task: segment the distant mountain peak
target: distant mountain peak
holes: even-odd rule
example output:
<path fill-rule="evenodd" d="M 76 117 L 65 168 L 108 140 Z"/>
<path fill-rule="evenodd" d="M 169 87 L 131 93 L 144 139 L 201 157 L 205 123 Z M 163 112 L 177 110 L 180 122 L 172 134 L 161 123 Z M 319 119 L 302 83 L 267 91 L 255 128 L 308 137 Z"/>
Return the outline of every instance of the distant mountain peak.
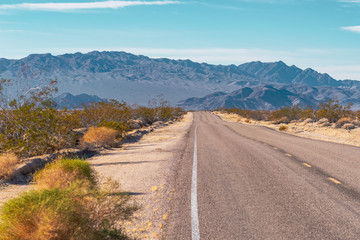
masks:
<path fill-rule="evenodd" d="M 141 55 L 135 55 L 127 52 L 109 51 L 93 51 L 88 53 L 65 54 L 56 56 L 49 54 L 33 54 L 19 60 L 0 59 L 0 78 L 13 79 L 34 84 L 50 80 L 57 79 L 60 93 L 67 92 L 74 94 L 87 93 L 135 103 L 146 104 L 148 100 L 161 94 L 172 103 L 191 97 L 199 97 L 215 92 L 230 92 L 243 87 L 251 88 L 260 85 L 277 85 L 296 84 L 316 87 L 320 86 L 335 87 L 346 89 L 355 89 L 360 88 L 360 82 L 351 80 L 345 81 L 337 81 L 326 74 L 319 73 L 312 69 L 303 70 L 293 65 L 290 67 L 282 61 L 272 62 L 263 62 L 259 61 L 246 63 L 239 65 L 216 65 L 186 60 L 176 60 L 164 58 L 151 58 Z"/>

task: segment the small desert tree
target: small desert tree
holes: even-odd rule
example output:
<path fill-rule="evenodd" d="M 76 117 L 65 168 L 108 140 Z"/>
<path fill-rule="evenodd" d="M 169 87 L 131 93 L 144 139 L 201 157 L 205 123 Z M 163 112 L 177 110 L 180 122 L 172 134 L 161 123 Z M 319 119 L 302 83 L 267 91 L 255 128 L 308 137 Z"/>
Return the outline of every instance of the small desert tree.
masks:
<path fill-rule="evenodd" d="M 4 152 L 9 151 L 14 152 L 20 156 L 30 156 L 47 153 L 51 152 L 69 145 L 73 145 L 75 141 L 74 136 L 71 129 L 76 126 L 77 121 L 74 116 L 68 113 L 66 109 L 61 111 L 57 110 L 55 104 L 50 100 L 53 93 L 57 92 L 56 85 L 57 81 L 50 81 L 48 84 L 24 90 L 22 93 L 14 95 L 7 89 L 11 88 L 12 81 L 6 80 L 2 80 L 0 88 L 0 142 L 0 151 Z"/>
<path fill-rule="evenodd" d="M 341 118 L 342 117 L 347 117 L 350 112 L 351 104 L 349 104 L 345 106 L 340 105 L 338 101 L 336 100 L 326 100 L 322 102 L 321 102 L 318 109 L 315 114 L 317 119 L 326 118 L 331 122 L 335 122 Z"/>

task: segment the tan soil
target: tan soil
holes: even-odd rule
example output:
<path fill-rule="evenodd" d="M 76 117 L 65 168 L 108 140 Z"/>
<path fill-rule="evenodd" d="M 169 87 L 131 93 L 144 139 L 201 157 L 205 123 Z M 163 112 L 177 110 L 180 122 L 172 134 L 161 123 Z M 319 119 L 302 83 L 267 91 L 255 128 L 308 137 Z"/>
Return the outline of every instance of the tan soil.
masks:
<path fill-rule="evenodd" d="M 285 125 L 289 127 L 285 132 L 302 137 L 320 140 L 333 142 L 355 146 L 360 147 L 360 128 L 352 129 L 354 130 L 349 131 L 345 129 L 335 128 L 331 126 L 329 127 L 323 127 L 316 124 L 318 123 L 312 123 L 304 124 L 303 122 L 299 122 L 286 124 L 273 124 L 267 121 L 256 121 L 247 119 L 240 116 L 236 114 L 229 114 L 218 112 L 212 112 L 222 118 L 223 120 L 231 122 L 238 122 L 244 124 L 250 124 L 269 127 L 275 130 L 279 130 L 280 125 Z"/>
<path fill-rule="evenodd" d="M 140 208 L 135 214 L 135 218 L 131 221 L 124 223 L 126 233 L 137 239 L 162 239 L 162 230 L 168 219 L 169 204 L 175 190 L 169 183 L 168 179 L 171 179 L 171 167 L 174 162 L 177 155 L 181 151 L 180 147 L 183 139 L 189 130 L 193 119 L 193 113 L 188 113 L 179 121 L 162 128 L 158 128 L 142 137 L 138 142 L 124 144 L 121 148 L 102 151 L 99 155 L 88 159 L 90 163 L 103 179 L 110 177 L 120 183 L 124 192 L 128 192 L 135 200 Z M 5 184 L 0 186 L 0 208 L 8 200 L 17 196 L 23 192 L 31 189 L 31 184 Z"/>
<path fill-rule="evenodd" d="M 122 186 L 123 191 L 128 192 L 134 197 L 141 209 L 135 214 L 136 219 L 125 223 L 125 230 L 129 235 L 138 239 L 161 239 L 162 230 L 167 221 L 168 215 L 168 205 L 175 190 L 167 180 L 171 174 L 171 167 L 175 160 L 176 155 L 180 151 L 179 147 L 183 139 L 189 130 L 192 122 L 193 117 L 192 113 L 187 113 L 182 120 L 166 127 L 157 129 L 141 138 L 140 142 L 126 144 L 120 149 L 109 150 L 88 160 L 98 173 L 104 177 L 110 177 L 114 180 L 118 181 Z"/>

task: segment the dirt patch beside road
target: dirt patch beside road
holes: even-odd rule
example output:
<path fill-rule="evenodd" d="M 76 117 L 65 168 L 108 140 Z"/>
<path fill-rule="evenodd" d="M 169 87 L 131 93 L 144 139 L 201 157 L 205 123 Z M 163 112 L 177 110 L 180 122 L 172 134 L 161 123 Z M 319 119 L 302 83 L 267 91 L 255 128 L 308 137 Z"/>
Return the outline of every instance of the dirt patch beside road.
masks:
<path fill-rule="evenodd" d="M 189 130 L 193 119 L 192 113 L 187 113 L 182 120 L 166 127 L 157 129 L 143 136 L 139 142 L 124 144 L 121 149 L 108 150 L 99 155 L 87 160 L 102 177 L 110 177 L 114 180 L 120 182 L 124 191 L 134 196 L 141 209 L 135 214 L 136 220 L 124 223 L 128 234 L 139 239 L 157 239 L 161 238 L 162 230 L 168 219 L 168 206 L 173 194 L 175 190 L 168 181 L 171 177 L 172 173 L 171 169 L 177 157 L 181 155 L 182 147 L 182 142 Z"/>

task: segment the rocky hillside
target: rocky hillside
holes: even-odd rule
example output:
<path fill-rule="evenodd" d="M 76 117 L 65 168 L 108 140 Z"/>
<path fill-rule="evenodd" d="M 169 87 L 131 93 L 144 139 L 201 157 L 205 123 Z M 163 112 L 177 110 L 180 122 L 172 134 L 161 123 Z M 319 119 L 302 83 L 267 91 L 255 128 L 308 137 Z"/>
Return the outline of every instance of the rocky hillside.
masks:
<path fill-rule="evenodd" d="M 353 103 L 353 109 L 356 110 L 360 109 L 360 91 L 357 89 L 346 89 L 333 87 L 323 86 L 314 87 L 296 84 L 282 85 L 261 85 L 253 87 L 245 87 L 229 93 L 219 92 L 213 93 L 201 98 L 190 98 L 179 103 L 179 105 L 187 109 L 198 110 L 213 110 L 221 107 L 232 108 L 237 108 L 259 110 L 273 110 L 288 106 L 296 105 L 305 106 L 317 106 L 320 102 L 329 98 L 338 100 L 342 104 Z"/>
<path fill-rule="evenodd" d="M 303 70 L 294 66 L 289 66 L 282 62 L 267 63 L 257 62 L 246 63 L 238 66 L 232 65 L 214 65 L 203 63 L 198 63 L 186 60 L 154 59 L 123 52 L 102 52 L 95 51 L 85 54 L 79 53 L 54 56 L 50 54 L 33 54 L 18 60 L 0 59 L 0 78 L 14 79 L 27 82 L 35 86 L 41 81 L 57 79 L 60 93 L 66 92 L 77 95 L 84 93 L 98 96 L 102 98 L 114 98 L 118 100 L 124 100 L 131 103 L 146 104 L 148 100 L 161 94 L 173 104 L 181 100 L 193 97 L 201 97 L 216 92 L 231 92 L 245 87 L 252 88 L 261 85 L 282 85 L 297 84 L 314 87 L 332 87 L 354 91 L 360 87 L 360 82 L 350 80 L 338 81 L 326 74 L 321 74 L 311 69 Z"/>

